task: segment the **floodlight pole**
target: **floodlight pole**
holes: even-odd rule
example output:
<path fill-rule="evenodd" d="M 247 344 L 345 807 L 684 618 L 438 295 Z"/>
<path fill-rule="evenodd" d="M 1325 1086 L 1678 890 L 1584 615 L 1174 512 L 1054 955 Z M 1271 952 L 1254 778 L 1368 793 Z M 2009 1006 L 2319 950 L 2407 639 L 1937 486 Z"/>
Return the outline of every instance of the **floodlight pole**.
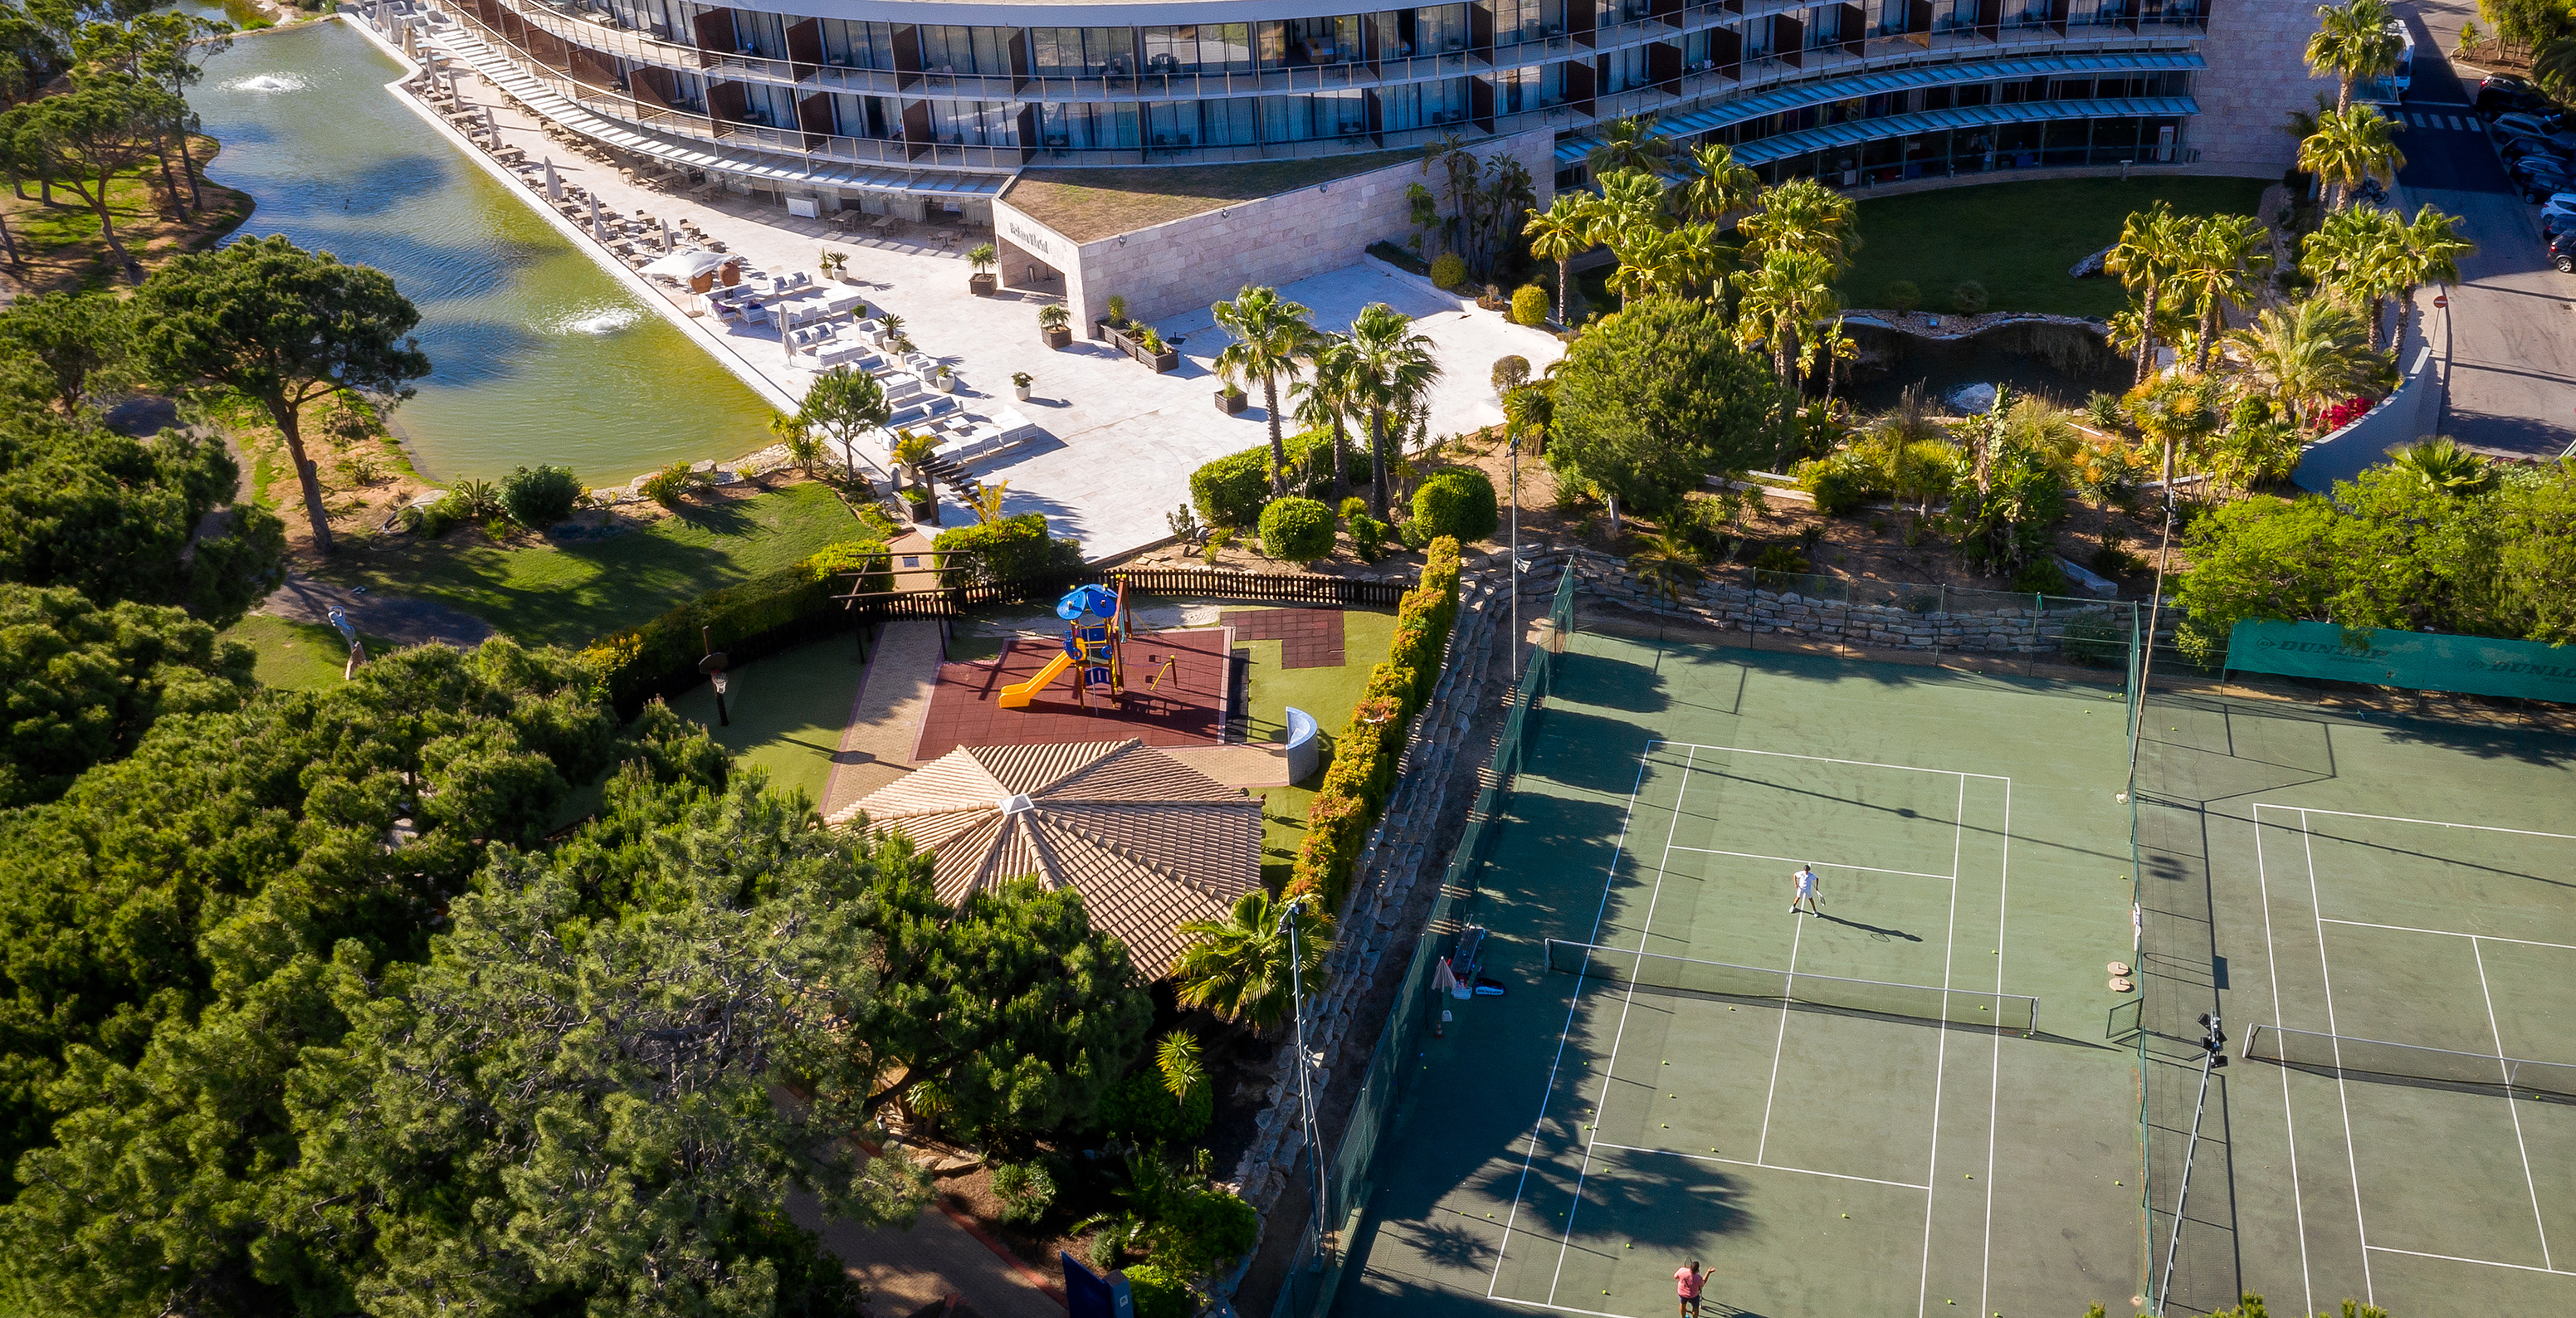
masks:
<path fill-rule="evenodd" d="M 1506 420 L 1507 439 L 1510 457 L 1510 564 L 1506 585 L 1510 601 L 1511 630 L 1509 648 L 1512 659 L 1512 673 L 1516 681 L 1520 674 L 1522 630 L 1518 622 L 1518 576 L 1522 569 L 1517 540 L 1517 430 Z"/>
<path fill-rule="evenodd" d="M 1324 1216 L 1326 1212 L 1327 1175 L 1311 1092 L 1310 1063 L 1303 1032 L 1302 959 L 1295 917 L 1301 908 L 1315 899 L 1309 894 L 1290 899 L 1282 908 L 1279 927 L 1286 932 L 1290 943 L 1295 1059 L 1297 1070 L 1301 1113 L 1309 1156 L 1315 1172 L 1314 1200 L 1312 1216 L 1315 1267 L 1322 1268 L 1324 1259 Z"/>

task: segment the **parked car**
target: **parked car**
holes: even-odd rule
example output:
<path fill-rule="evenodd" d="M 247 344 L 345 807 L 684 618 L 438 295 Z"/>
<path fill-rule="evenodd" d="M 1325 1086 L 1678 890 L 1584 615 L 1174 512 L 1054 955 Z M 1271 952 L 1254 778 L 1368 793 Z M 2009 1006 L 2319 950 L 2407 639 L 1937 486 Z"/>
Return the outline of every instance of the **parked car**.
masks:
<path fill-rule="evenodd" d="M 2552 236 L 2549 241 L 2549 250 L 2552 264 L 2560 273 L 2576 273 L 2576 231 L 2565 231 Z"/>
<path fill-rule="evenodd" d="M 2499 115 L 2490 126 L 2491 131 L 2500 137 L 2519 136 L 2534 138 L 2566 145 L 2576 145 L 2576 131 L 2570 131 L 2565 115 L 2527 111 L 2515 111 Z"/>
<path fill-rule="evenodd" d="M 2510 162 L 2508 175 L 2528 200 L 2536 202 L 2555 193 L 2576 190 L 2576 165 L 2558 158 L 2540 155 L 2529 155 Z"/>
<path fill-rule="evenodd" d="M 2549 107 L 2549 100 L 2525 80 L 2508 75 L 2492 74 L 2483 79 L 2475 96 L 2474 107 L 2476 113 L 2490 120 L 2506 112 L 2543 112 Z"/>
<path fill-rule="evenodd" d="M 2564 219 L 2576 219 L 2576 191 L 2562 191 L 2550 195 L 2542 205 L 2541 214 L 2545 222 L 2553 217 Z"/>
<path fill-rule="evenodd" d="M 2542 138 L 2519 135 L 2507 135 L 2498 144 L 2499 155 L 2509 164 L 2521 158 L 2536 156 L 2566 162 L 2576 162 L 2576 150 Z"/>
<path fill-rule="evenodd" d="M 2553 241 L 2560 235 L 2576 231 L 2576 217 L 2543 213 L 2540 219 L 2540 226 L 2545 241 Z"/>

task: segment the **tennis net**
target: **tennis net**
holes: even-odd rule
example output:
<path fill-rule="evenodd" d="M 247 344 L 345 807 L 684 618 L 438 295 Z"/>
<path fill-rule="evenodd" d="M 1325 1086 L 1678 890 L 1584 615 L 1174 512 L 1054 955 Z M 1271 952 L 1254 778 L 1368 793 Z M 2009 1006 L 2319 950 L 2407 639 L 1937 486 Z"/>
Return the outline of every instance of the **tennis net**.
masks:
<path fill-rule="evenodd" d="M 2029 996 L 1871 981 L 1744 966 L 1548 938 L 1545 953 L 1550 970 L 1617 984 L 1742 998 L 1772 1000 L 1881 1015 L 1994 1027 L 2028 1035 L 2036 1032 L 2037 1000 Z"/>
<path fill-rule="evenodd" d="M 2498 1086 L 2576 1098 L 2576 1065 L 2449 1050 L 2256 1024 L 2248 1033 L 2243 1046 L 2243 1057 L 2358 1074 L 2420 1079 L 2493 1087 Z"/>

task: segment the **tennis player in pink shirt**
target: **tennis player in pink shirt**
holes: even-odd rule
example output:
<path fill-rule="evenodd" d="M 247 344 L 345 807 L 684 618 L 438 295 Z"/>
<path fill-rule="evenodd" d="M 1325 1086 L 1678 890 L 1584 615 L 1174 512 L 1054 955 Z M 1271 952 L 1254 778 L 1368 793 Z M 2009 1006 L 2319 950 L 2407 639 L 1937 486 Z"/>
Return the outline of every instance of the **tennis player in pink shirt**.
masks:
<path fill-rule="evenodd" d="M 1683 1318 L 1696 1318 L 1700 1311 L 1701 1295 L 1708 1276 L 1699 1269 L 1699 1260 L 1689 1260 L 1688 1265 L 1674 1274 L 1679 1300 L 1679 1312 Z"/>

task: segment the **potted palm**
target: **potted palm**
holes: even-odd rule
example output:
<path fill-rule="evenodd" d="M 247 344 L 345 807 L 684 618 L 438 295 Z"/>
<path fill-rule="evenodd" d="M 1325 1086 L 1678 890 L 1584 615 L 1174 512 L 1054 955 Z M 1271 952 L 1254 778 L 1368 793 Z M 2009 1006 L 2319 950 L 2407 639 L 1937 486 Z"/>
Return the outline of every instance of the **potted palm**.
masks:
<path fill-rule="evenodd" d="M 1029 401 L 1033 378 L 1028 372 L 1014 372 L 1011 378 L 1016 398 L 1021 401 Z"/>
<path fill-rule="evenodd" d="M 957 386 L 957 379 L 948 365 L 942 364 L 935 369 L 933 381 L 936 388 L 942 393 L 953 393 Z"/>
<path fill-rule="evenodd" d="M 1127 303 L 1122 295 L 1111 295 L 1106 302 L 1107 315 L 1094 325 L 1093 339 L 1099 339 L 1108 335 L 1118 335 L 1127 325 Z M 1122 337 L 1117 340 L 1123 345 Z"/>
<path fill-rule="evenodd" d="M 1068 346 L 1071 341 L 1069 308 L 1060 304 L 1052 304 L 1042 307 L 1038 312 L 1037 321 L 1042 333 L 1042 339 L 1050 349 L 1060 350 Z"/>
<path fill-rule="evenodd" d="M 842 282 L 853 282 L 847 271 L 847 253 L 827 248 L 821 250 L 819 258 L 819 268 L 826 279 Z"/>
<path fill-rule="evenodd" d="M 1177 369 L 1179 362 L 1179 352 L 1167 346 L 1153 327 L 1149 325 L 1139 328 L 1133 340 L 1134 354 L 1159 374 Z"/>
<path fill-rule="evenodd" d="M 990 296 L 998 290 L 998 277 L 995 271 L 998 264 L 998 251 L 992 243 L 984 243 L 970 250 L 967 258 L 973 271 L 969 280 L 970 293 L 977 296 Z"/>
<path fill-rule="evenodd" d="M 1215 393 L 1215 402 L 1220 411 L 1229 415 L 1239 414 L 1246 410 L 1248 403 L 1248 394 L 1230 379 L 1221 381 L 1220 387 Z"/>

